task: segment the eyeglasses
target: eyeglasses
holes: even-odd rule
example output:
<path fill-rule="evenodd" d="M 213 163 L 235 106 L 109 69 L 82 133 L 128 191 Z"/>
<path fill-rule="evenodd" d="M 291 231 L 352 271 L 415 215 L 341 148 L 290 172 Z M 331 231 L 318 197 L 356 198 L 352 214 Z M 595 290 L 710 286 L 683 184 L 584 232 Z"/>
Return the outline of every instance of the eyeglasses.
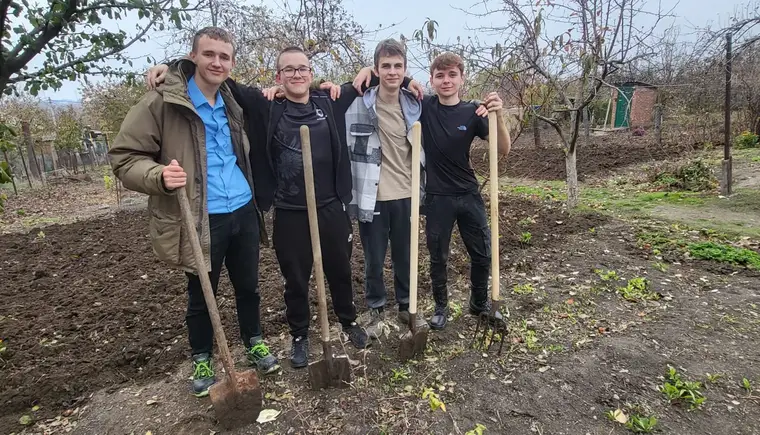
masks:
<path fill-rule="evenodd" d="M 296 71 L 302 76 L 305 76 L 312 71 L 312 68 L 303 66 L 298 68 L 288 67 L 283 68 L 279 71 L 287 78 L 290 78 L 294 76 Z"/>

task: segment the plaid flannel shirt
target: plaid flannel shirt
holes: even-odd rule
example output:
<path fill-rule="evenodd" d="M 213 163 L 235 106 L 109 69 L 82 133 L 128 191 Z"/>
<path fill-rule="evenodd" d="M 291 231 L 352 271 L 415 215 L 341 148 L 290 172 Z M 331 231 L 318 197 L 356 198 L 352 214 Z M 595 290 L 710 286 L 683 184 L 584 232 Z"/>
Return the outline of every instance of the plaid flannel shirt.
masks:
<path fill-rule="evenodd" d="M 381 145 L 379 135 L 378 121 L 376 111 L 377 87 L 371 87 L 363 95 L 356 98 L 345 114 L 347 143 L 352 167 L 352 199 L 348 207 L 349 215 L 357 219 L 361 222 L 372 222 L 374 213 L 382 161 Z M 399 98 L 406 125 L 408 141 L 412 142 L 412 125 L 421 118 L 422 105 L 411 92 L 402 87 Z M 420 193 L 420 204 L 423 204 L 425 185 L 425 159 L 424 150 L 420 149 L 421 172 Z"/>

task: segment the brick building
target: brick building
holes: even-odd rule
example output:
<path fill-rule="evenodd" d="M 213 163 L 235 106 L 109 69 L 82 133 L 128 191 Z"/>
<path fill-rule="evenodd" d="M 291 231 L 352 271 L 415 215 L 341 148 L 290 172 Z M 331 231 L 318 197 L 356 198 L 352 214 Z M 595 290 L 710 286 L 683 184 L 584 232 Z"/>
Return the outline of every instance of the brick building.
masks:
<path fill-rule="evenodd" d="M 654 108 L 658 100 L 658 90 L 656 86 L 641 82 L 632 81 L 617 84 L 612 90 L 611 97 L 611 115 L 610 126 L 615 128 L 628 127 L 648 127 L 654 124 Z"/>

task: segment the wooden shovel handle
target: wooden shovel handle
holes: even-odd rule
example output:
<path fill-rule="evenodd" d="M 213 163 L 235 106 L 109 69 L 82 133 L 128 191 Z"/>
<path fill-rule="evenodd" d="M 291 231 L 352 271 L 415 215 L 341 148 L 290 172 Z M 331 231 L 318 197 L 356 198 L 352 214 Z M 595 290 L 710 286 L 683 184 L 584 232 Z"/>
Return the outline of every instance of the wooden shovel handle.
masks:
<path fill-rule="evenodd" d="M 420 164 L 421 142 L 421 125 L 419 120 L 412 125 L 412 175 L 411 210 L 410 249 L 410 263 L 409 302 L 410 324 L 413 328 L 416 322 L 417 304 L 418 270 L 419 221 L 420 193 L 420 173 L 421 169 Z"/>
<path fill-rule="evenodd" d="M 499 184 L 498 161 L 498 143 L 497 139 L 498 117 L 499 115 L 495 112 L 488 112 L 489 134 L 489 159 L 490 169 L 489 173 L 490 187 L 490 207 L 491 241 L 491 256 L 492 296 L 491 298 L 494 302 L 499 300 L 500 269 L 499 268 Z"/>
<path fill-rule="evenodd" d="M 215 297 L 209 276 L 209 272 L 203 254 L 198 234 L 185 187 L 177 188 L 177 195 L 181 211 L 182 219 L 185 229 L 191 245 L 197 272 L 199 276 L 204 297 L 212 324 L 215 339 L 220 350 L 223 366 L 233 389 L 237 394 L 237 379 L 233 361 L 223 329 Z"/>
<path fill-rule="evenodd" d="M 322 256 L 317 213 L 312 160 L 312 154 L 309 127 L 303 124 L 300 128 L 301 143 L 304 172 L 305 189 L 310 232 L 315 276 L 316 279 L 322 342 L 330 342 L 329 327 L 327 312 L 325 285 Z"/>

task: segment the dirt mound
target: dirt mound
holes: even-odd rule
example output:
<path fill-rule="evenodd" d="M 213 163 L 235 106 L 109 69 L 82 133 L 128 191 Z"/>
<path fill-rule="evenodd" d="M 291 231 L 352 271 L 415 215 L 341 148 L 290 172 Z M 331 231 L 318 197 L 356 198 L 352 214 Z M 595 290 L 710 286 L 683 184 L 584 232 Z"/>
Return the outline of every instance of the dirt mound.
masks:
<path fill-rule="evenodd" d="M 579 139 L 577 151 L 577 168 L 579 180 L 583 180 L 586 176 L 606 174 L 615 169 L 638 163 L 663 160 L 686 153 L 687 149 L 679 145 L 658 145 L 649 137 L 633 137 L 627 131 L 600 136 L 593 136 L 590 143 L 586 144 L 583 138 Z M 546 129 L 543 133 L 545 148 L 536 148 L 532 143 L 532 136 L 526 133 L 517 140 L 505 162 L 500 162 L 500 171 L 510 177 L 543 180 L 565 180 L 565 154 L 558 145 L 559 141 L 555 132 L 552 136 Z M 487 142 L 477 141 L 471 153 L 471 160 L 473 167 L 480 176 L 488 176 L 488 157 Z"/>

